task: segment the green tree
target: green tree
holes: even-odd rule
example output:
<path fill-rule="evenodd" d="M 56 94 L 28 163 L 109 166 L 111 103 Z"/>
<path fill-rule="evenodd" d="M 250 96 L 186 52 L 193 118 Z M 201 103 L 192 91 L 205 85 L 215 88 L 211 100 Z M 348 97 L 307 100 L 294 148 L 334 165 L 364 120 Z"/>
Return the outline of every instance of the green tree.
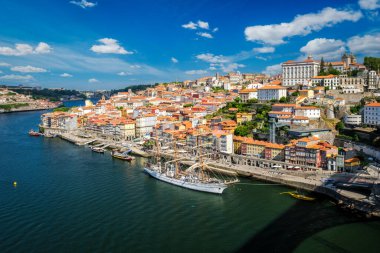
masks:
<path fill-rule="evenodd" d="M 364 57 L 364 62 L 363 64 L 368 68 L 366 69 L 378 71 L 380 68 L 380 58 L 376 57 Z"/>
<path fill-rule="evenodd" d="M 249 136 L 247 135 L 251 134 L 250 128 L 244 125 L 243 125 L 236 127 L 236 128 L 234 132 L 235 135 L 240 136 Z"/>
<path fill-rule="evenodd" d="M 320 64 L 320 68 L 319 75 L 322 76 L 326 75 L 324 68 L 325 68 L 325 63 L 323 58 L 322 56 Z"/>
<path fill-rule="evenodd" d="M 281 97 L 279 101 L 281 103 L 286 103 L 287 102 L 287 98 L 285 97 Z"/>
<path fill-rule="evenodd" d="M 339 121 L 336 125 L 335 127 L 338 132 L 339 130 L 339 132 L 344 129 L 344 123 L 341 121 Z"/>

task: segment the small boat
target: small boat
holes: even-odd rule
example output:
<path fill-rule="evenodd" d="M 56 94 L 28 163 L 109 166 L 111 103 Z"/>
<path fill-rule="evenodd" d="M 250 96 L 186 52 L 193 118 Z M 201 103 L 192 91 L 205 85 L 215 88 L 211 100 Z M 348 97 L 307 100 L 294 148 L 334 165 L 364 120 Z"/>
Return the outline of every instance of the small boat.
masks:
<path fill-rule="evenodd" d="M 296 192 L 283 192 L 279 194 L 288 194 L 293 197 L 297 199 L 308 201 L 312 201 L 316 199 L 311 197 L 310 197 L 300 194 L 299 194 Z"/>
<path fill-rule="evenodd" d="M 112 154 L 112 157 L 123 160 L 127 161 L 131 161 L 135 159 L 134 157 L 128 155 L 129 152 L 128 151 L 124 152 L 120 152 L 116 150 L 113 150 L 111 156 Z"/>
<path fill-rule="evenodd" d="M 91 149 L 93 151 L 99 153 L 104 153 L 105 151 L 105 149 L 100 147 L 96 147 L 92 146 Z"/>
<path fill-rule="evenodd" d="M 45 136 L 44 137 L 48 138 L 52 138 L 56 137 L 56 134 L 52 134 L 48 133 L 43 135 Z"/>
<path fill-rule="evenodd" d="M 32 129 L 28 132 L 30 136 L 39 137 L 41 134 L 42 133 L 36 132 Z"/>

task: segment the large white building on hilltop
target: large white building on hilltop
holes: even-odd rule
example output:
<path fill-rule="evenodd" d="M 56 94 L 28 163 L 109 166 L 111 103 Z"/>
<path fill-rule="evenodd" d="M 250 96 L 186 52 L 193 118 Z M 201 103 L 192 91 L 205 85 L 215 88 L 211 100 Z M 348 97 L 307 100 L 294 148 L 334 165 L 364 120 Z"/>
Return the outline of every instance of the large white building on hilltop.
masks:
<path fill-rule="evenodd" d="M 364 124 L 372 126 L 379 126 L 380 124 L 380 103 L 369 103 L 371 104 L 366 104 L 364 107 Z"/>
<path fill-rule="evenodd" d="M 303 84 L 309 81 L 313 77 L 318 75 L 320 68 L 320 62 L 314 60 L 310 55 L 306 60 L 302 61 L 288 61 L 282 64 L 282 86 L 294 86 L 299 84 Z"/>

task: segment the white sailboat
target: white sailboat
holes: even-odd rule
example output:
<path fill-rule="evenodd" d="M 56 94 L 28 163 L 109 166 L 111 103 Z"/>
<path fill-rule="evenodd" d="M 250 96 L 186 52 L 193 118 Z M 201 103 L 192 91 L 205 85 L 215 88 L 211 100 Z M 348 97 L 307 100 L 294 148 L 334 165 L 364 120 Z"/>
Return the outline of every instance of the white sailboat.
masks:
<path fill-rule="evenodd" d="M 198 152 L 199 161 L 187 169 L 183 171 L 179 169 L 178 161 L 181 160 L 176 158 L 177 152 L 177 145 L 174 141 L 174 153 L 175 155 L 174 160 L 166 162 L 163 167 L 160 161 L 159 154 L 159 145 L 156 141 L 157 149 L 157 164 L 147 164 L 144 170 L 147 174 L 156 179 L 181 187 L 197 191 L 219 194 L 222 194 L 224 190 L 228 187 L 228 185 L 239 181 L 236 179 L 228 181 L 219 179 L 220 178 L 212 177 L 209 174 L 211 171 L 207 165 L 203 162 L 202 155 Z"/>

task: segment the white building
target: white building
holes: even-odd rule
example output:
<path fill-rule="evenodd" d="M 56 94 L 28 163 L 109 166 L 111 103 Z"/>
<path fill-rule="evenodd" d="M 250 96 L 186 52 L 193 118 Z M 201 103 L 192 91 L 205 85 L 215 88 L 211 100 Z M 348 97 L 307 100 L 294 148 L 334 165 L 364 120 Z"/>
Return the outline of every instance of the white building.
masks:
<path fill-rule="evenodd" d="M 313 77 L 318 75 L 320 68 L 320 64 L 319 62 L 314 60 L 309 56 L 306 60 L 297 62 L 298 61 L 288 61 L 282 64 L 282 84 L 285 86 L 294 86 L 298 84 L 303 84 L 308 81 Z"/>
<path fill-rule="evenodd" d="M 379 126 L 380 124 L 380 103 L 371 103 L 364 106 L 364 124 L 372 126 Z"/>
<path fill-rule="evenodd" d="M 375 70 L 374 72 L 373 70 L 368 73 L 368 88 L 369 90 L 373 90 L 380 89 L 380 78 L 377 74 Z"/>
<path fill-rule="evenodd" d="M 280 99 L 283 97 L 287 98 L 287 88 L 282 86 L 276 85 L 264 85 L 264 86 L 258 89 L 258 100 L 261 101 L 279 100 Z"/>
<path fill-rule="evenodd" d="M 228 74 L 228 77 L 230 81 L 230 83 L 235 84 L 240 82 L 244 79 L 243 78 L 240 72 L 237 72 L 235 73 L 232 72 Z"/>
<path fill-rule="evenodd" d="M 220 152 L 228 154 L 232 154 L 234 150 L 233 141 L 233 134 L 223 134 L 220 136 L 219 143 L 219 150 Z"/>
<path fill-rule="evenodd" d="M 251 99 L 257 99 L 258 97 L 258 93 L 257 89 L 243 89 L 239 91 L 239 96 L 242 102 L 244 102 L 244 103 Z"/>
<path fill-rule="evenodd" d="M 364 92 L 365 79 L 360 77 L 348 77 L 345 75 L 340 77 L 340 83 L 339 85 L 342 89 L 343 93 L 360 93 Z"/>
<path fill-rule="evenodd" d="M 331 90 L 334 90 L 338 88 L 340 83 L 339 77 L 336 75 L 328 75 L 326 76 L 315 76 L 311 78 L 312 84 L 314 86 L 322 86 L 327 87 Z"/>
<path fill-rule="evenodd" d="M 141 137 L 149 134 L 153 132 L 153 128 L 156 124 L 157 117 L 153 114 L 145 114 L 147 115 L 139 116 L 135 119 L 136 123 L 136 137 Z"/>
<path fill-rule="evenodd" d="M 321 116 L 320 108 L 312 106 L 303 106 L 299 107 L 296 107 L 294 112 L 295 116 L 301 116 L 306 117 L 312 120 L 315 120 L 320 118 Z"/>
<path fill-rule="evenodd" d="M 344 118 L 344 123 L 348 125 L 361 125 L 362 123 L 362 115 L 358 114 L 346 114 Z"/>

